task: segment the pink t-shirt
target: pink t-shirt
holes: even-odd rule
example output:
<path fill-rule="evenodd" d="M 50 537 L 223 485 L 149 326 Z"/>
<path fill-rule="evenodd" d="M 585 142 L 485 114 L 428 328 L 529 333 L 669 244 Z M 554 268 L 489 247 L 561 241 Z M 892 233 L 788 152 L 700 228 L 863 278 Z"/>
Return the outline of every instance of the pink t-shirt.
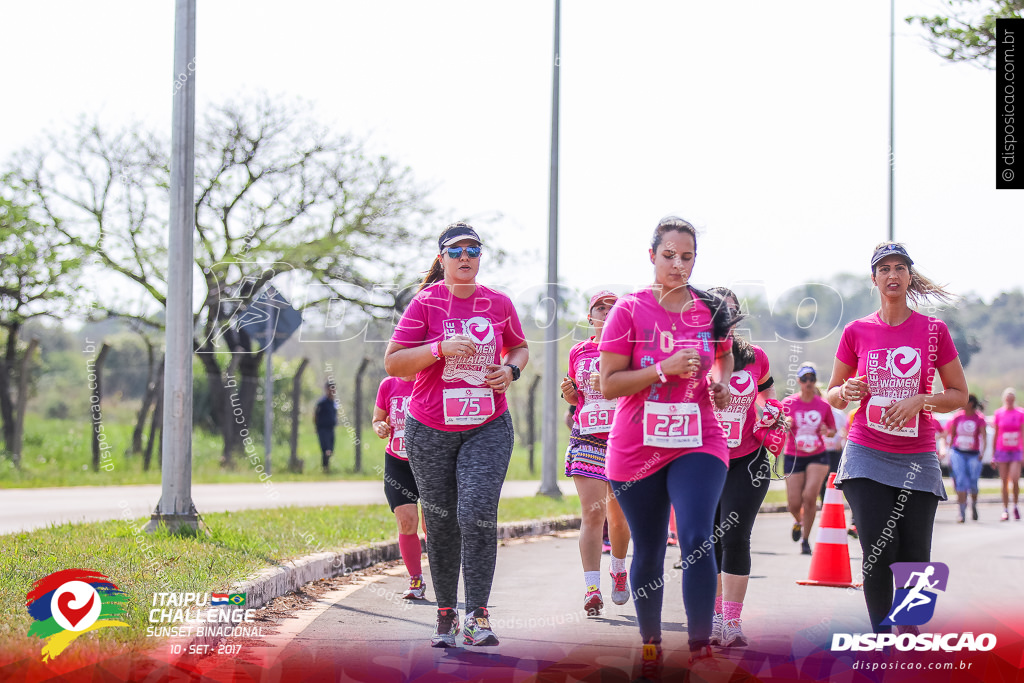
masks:
<path fill-rule="evenodd" d="M 782 400 L 784 413 L 791 419 L 792 429 L 788 434 L 784 454 L 799 457 L 808 457 L 821 454 L 826 450 L 822 435 L 824 427 L 835 429 L 835 421 L 831 406 L 821 397 L 815 396 L 808 402 L 804 402 L 799 394 L 793 394 Z"/>
<path fill-rule="evenodd" d="M 929 394 L 938 368 L 956 359 L 958 355 L 945 322 L 913 311 L 907 320 L 896 326 L 889 326 L 880 319 L 877 312 L 848 324 L 844 329 L 836 354 L 837 360 L 856 368 L 856 377 L 866 375 L 871 395 L 862 400 L 852 423 L 848 440 L 859 445 L 890 453 L 926 453 L 935 451 L 935 422 L 930 412 L 922 411 L 916 419 L 899 430 L 891 431 L 879 427 L 885 408 L 897 401 L 918 394 Z"/>
<path fill-rule="evenodd" d="M 980 451 L 980 436 L 986 432 L 986 422 L 984 417 L 977 412 L 971 417 L 967 417 L 966 413 L 962 410 L 955 414 L 946 428 L 951 438 L 951 446 L 960 451 Z"/>
<path fill-rule="evenodd" d="M 758 392 L 757 387 L 770 377 L 769 359 L 763 349 L 757 346 L 753 346 L 755 357 L 754 363 L 732 374 L 730 382 L 731 396 L 729 405 L 722 411 L 714 411 L 716 417 L 721 423 L 725 433 L 730 452 L 730 459 L 749 455 L 761 446 L 761 441 L 754 435 L 753 426 L 758 420 L 755 403 Z"/>
<path fill-rule="evenodd" d="M 525 339 L 517 313 L 508 296 L 478 284 L 474 295 L 464 299 L 453 296 L 442 280 L 420 291 L 413 299 L 392 335 L 392 341 L 404 347 L 412 347 L 444 340 L 457 335 L 467 335 L 477 344 L 477 353 L 470 357 L 448 357 L 433 363 L 417 373 L 409 413 L 422 423 L 435 429 L 449 431 L 465 431 L 495 419 L 508 409 L 504 393 L 494 393 L 484 382 L 488 364 L 499 365 L 509 349 L 523 345 Z"/>
<path fill-rule="evenodd" d="M 1022 448 L 1020 431 L 1024 420 L 1024 410 L 1016 406 L 1011 410 L 1007 411 L 1005 407 L 1000 407 L 994 411 L 994 423 L 996 431 L 995 448 L 999 450 L 1014 452 L 1020 452 Z"/>
<path fill-rule="evenodd" d="M 673 460 L 692 452 L 703 452 L 719 457 L 727 466 L 729 455 L 723 431 L 712 409 L 707 374 L 716 356 L 731 351 L 731 339 L 713 340 L 711 311 L 696 298 L 692 307 L 681 313 L 670 313 L 663 308 L 649 289 L 621 297 L 612 309 L 603 329 L 599 350 L 630 357 L 629 369 L 642 369 L 664 360 L 683 348 L 696 348 L 703 364 L 693 379 L 668 375 L 668 383 L 657 382 L 633 395 L 620 397 L 608 442 L 606 465 L 609 480 L 624 481 L 640 479 L 660 469 Z"/>
<path fill-rule="evenodd" d="M 591 389 L 590 376 L 599 372 L 599 350 L 594 336 L 573 346 L 569 353 L 569 361 L 568 376 L 573 379 L 577 387 L 578 399 L 577 409 L 572 416 L 580 433 L 600 439 L 606 439 L 610 430 L 617 403 L 617 399 L 606 399 L 598 392 Z"/>
<path fill-rule="evenodd" d="M 387 413 L 391 428 L 391 434 L 385 450 L 389 454 L 403 460 L 408 460 L 405 449 L 405 425 L 409 402 L 415 383 L 405 381 L 398 377 L 387 377 L 381 382 L 376 399 L 376 406 Z"/>

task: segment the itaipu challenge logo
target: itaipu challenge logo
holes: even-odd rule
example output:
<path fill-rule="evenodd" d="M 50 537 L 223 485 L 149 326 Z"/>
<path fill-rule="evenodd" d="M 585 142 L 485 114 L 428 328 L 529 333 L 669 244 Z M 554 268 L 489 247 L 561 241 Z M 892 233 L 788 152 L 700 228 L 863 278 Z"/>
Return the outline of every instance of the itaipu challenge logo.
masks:
<path fill-rule="evenodd" d="M 34 620 L 27 634 L 46 640 L 41 652 L 43 662 L 56 658 L 75 640 L 85 633 L 108 627 L 127 627 L 128 623 L 122 622 L 124 605 L 128 598 L 121 590 L 104 575 L 92 570 L 75 568 L 56 572 L 36 581 L 26 597 L 27 610 Z"/>

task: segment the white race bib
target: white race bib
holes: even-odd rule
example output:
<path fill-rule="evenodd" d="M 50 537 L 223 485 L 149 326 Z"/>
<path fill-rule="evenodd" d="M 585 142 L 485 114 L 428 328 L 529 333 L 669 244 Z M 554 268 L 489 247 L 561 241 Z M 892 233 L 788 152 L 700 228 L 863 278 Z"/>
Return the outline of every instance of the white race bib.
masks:
<path fill-rule="evenodd" d="M 1003 446 L 1007 449 L 1013 450 L 1017 448 L 1019 444 L 1019 437 L 1020 433 L 1017 431 L 1002 431 L 1002 436 Z"/>
<path fill-rule="evenodd" d="M 643 428 L 643 444 L 647 446 L 656 446 L 672 448 L 694 448 L 702 446 L 701 415 L 697 403 L 664 403 L 645 401 Z"/>
<path fill-rule="evenodd" d="M 407 459 L 407 455 L 405 449 L 405 441 L 404 436 L 405 430 L 403 426 L 403 429 L 395 430 L 391 439 L 391 443 L 392 449 L 395 455 L 403 459 Z"/>
<path fill-rule="evenodd" d="M 975 438 L 972 436 L 966 436 L 962 435 L 956 437 L 955 444 L 955 448 L 961 451 L 966 451 L 975 450 Z"/>
<path fill-rule="evenodd" d="M 899 400 L 881 396 L 871 396 L 866 407 L 866 423 L 869 428 L 888 434 L 905 437 L 918 437 L 919 415 L 916 415 L 901 428 L 896 430 L 891 430 L 885 427 L 882 421 L 886 410 Z"/>
<path fill-rule="evenodd" d="M 443 389 L 443 405 L 445 425 L 476 425 L 484 423 L 494 414 L 495 406 L 492 388 L 458 388 L 458 389 Z"/>
<path fill-rule="evenodd" d="M 727 444 L 729 448 L 736 448 L 741 444 L 743 428 L 745 422 L 746 412 L 725 412 L 716 414 L 726 436 Z"/>
<path fill-rule="evenodd" d="M 617 399 L 604 399 L 588 402 L 578 413 L 580 434 L 606 433 L 610 431 L 617 403 Z"/>

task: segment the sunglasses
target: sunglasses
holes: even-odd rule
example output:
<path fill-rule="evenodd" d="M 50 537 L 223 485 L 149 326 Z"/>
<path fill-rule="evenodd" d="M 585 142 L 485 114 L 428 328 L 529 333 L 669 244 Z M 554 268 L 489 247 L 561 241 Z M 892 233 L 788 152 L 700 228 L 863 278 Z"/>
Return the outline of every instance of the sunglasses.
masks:
<path fill-rule="evenodd" d="M 810 382 L 812 383 L 816 381 L 816 377 L 813 375 L 807 375 L 801 378 L 800 377 L 800 382 Z"/>
<path fill-rule="evenodd" d="M 482 247 L 478 246 L 465 246 L 463 247 L 449 247 L 445 250 L 450 258 L 455 259 L 461 258 L 462 254 L 465 252 L 471 259 L 479 258 L 482 252 Z"/>

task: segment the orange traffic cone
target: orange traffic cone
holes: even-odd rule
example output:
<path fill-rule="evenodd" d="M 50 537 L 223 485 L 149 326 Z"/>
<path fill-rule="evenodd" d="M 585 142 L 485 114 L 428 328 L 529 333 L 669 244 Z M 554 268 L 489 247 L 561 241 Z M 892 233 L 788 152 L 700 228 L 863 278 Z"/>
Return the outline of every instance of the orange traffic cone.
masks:
<path fill-rule="evenodd" d="M 855 587 L 861 585 L 852 583 L 850 556 L 847 544 L 847 533 L 842 493 L 834 487 L 835 473 L 830 473 L 827 486 L 814 550 L 807 580 L 797 581 L 798 584 L 837 587 Z"/>

